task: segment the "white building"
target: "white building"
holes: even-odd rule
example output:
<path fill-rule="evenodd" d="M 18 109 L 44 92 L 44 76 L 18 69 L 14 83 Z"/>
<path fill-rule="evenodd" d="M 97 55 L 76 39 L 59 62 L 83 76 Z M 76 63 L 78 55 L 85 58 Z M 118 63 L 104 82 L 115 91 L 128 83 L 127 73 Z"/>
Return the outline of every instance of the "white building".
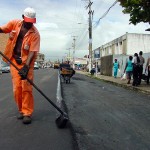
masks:
<path fill-rule="evenodd" d="M 100 52 L 100 57 L 106 56 L 109 55 L 117 55 L 121 54 L 128 55 L 134 55 L 134 53 L 139 53 L 139 51 L 143 51 L 143 53 L 149 53 L 150 51 L 150 34 L 144 34 L 130 33 L 126 33 L 126 34 L 116 39 L 115 39 L 112 41 L 100 46 L 99 48 Z M 97 47 L 96 51 L 98 49 Z"/>
<path fill-rule="evenodd" d="M 85 58 L 75 58 L 75 64 L 76 64 L 79 65 L 77 64 L 86 65 L 87 63 L 87 59 Z"/>
<path fill-rule="evenodd" d="M 107 56 L 112 55 L 112 58 L 110 62 L 109 61 L 111 67 L 112 60 L 113 62 L 115 57 L 116 58 L 117 58 L 120 64 L 121 71 L 120 74 L 121 75 L 124 69 L 126 63 L 129 56 L 130 55 L 134 56 L 134 53 L 138 53 L 141 51 L 143 51 L 143 55 L 146 61 L 150 55 L 150 34 L 144 34 L 130 33 L 126 33 L 126 34 L 114 40 L 103 45 L 102 45 L 93 51 L 93 64 L 94 62 L 94 53 L 99 50 L 100 55 L 100 59 L 98 59 L 99 62 L 97 63 L 103 66 L 102 68 L 104 69 L 105 67 L 104 68 L 106 61 L 108 64 L 108 60 L 103 59 L 104 62 L 102 62 L 101 58 Z M 110 70 L 109 69 L 105 72 L 110 72 Z M 110 68 L 111 70 L 112 68 L 110 67 Z M 145 64 L 144 65 L 145 67 Z"/>

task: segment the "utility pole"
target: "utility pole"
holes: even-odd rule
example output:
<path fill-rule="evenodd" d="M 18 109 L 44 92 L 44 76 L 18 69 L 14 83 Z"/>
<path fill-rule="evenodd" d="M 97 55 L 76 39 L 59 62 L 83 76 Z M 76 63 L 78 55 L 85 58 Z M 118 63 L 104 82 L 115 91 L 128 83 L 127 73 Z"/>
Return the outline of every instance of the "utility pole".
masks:
<path fill-rule="evenodd" d="M 90 1 L 92 0 L 89 0 L 89 3 L 87 7 L 86 6 L 87 10 L 89 7 L 89 13 L 88 11 L 89 17 L 89 73 L 92 68 L 92 20 L 94 11 L 91 10 L 91 5 L 94 3 Z"/>
<path fill-rule="evenodd" d="M 73 38 L 73 45 L 72 43 L 73 51 L 73 69 L 75 69 L 75 55 L 76 43 L 76 37 L 78 36 L 72 36 Z"/>
<path fill-rule="evenodd" d="M 69 63 L 70 61 L 70 57 L 71 59 L 70 54 L 70 50 L 71 48 L 66 49 L 69 50 L 68 59 Z"/>

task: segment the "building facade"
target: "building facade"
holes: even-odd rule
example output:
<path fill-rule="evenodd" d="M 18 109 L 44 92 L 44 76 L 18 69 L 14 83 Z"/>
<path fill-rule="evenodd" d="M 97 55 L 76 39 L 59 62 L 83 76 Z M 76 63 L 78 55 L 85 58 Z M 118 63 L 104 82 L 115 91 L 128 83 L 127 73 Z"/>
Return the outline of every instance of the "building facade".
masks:
<path fill-rule="evenodd" d="M 1 33 L 0 36 L 0 51 L 2 51 L 2 53 L 5 49 L 8 39 L 8 34 Z M 1 56 L 0 55 L 0 57 L 1 57 Z"/>
<path fill-rule="evenodd" d="M 126 33 L 126 34 L 121 36 L 121 37 L 114 39 L 114 40 L 107 43 L 94 50 L 95 51 L 97 51 L 99 48 L 100 53 L 100 57 L 111 55 L 118 55 L 122 54 L 127 55 L 134 55 L 134 53 L 138 53 L 139 51 L 143 51 L 143 53 L 149 53 L 150 51 L 150 43 L 149 45 L 150 38 L 150 34 L 144 34 L 130 33 Z M 94 58 L 94 55 L 93 56 Z"/>
<path fill-rule="evenodd" d="M 93 60 L 94 60 L 95 60 L 94 55 L 96 53 L 94 52 L 99 50 L 100 56 L 98 60 L 98 64 L 100 64 L 100 67 L 101 65 L 104 70 L 105 68 L 106 63 L 108 63 L 108 58 L 105 56 L 113 56 L 111 57 L 110 68 L 109 66 L 110 70 L 105 70 L 106 71 L 100 70 L 105 73 L 104 74 L 111 75 L 113 71 L 112 70 L 112 65 L 111 65 L 116 57 L 119 61 L 121 69 L 121 71 L 119 74 L 119 76 L 121 76 L 128 58 L 130 54 L 131 55 L 134 56 L 134 53 L 138 53 L 141 51 L 143 51 L 145 59 L 147 60 L 148 57 L 150 57 L 150 43 L 149 45 L 150 38 L 150 34 L 143 34 L 131 33 L 127 33 L 123 35 L 122 36 L 115 39 L 114 40 L 107 43 L 103 45 L 102 45 L 93 51 Z M 94 63 L 96 61 L 94 61 L 92 62 Z M 106 61 L 105 59 L 106 57 Z"/>
<path fill-rule="evenodd" d="M 41 53 L 38 53 L 37 56 L 36 61 L 39 66 L 42 66 L 44 64 L 45 60 L 45 55 Z"/>
<path fill-rule="evenodd" d="M 3 52 L 4 52 L 6 44 L 8 40 L 8 34 L 1 33 L 0 36 L 0 51 Z M 1 65 L 2 61 L 1 63 L 2 59 L 2 56 L 0 54 L 0 68 L 1 70 Z"/>

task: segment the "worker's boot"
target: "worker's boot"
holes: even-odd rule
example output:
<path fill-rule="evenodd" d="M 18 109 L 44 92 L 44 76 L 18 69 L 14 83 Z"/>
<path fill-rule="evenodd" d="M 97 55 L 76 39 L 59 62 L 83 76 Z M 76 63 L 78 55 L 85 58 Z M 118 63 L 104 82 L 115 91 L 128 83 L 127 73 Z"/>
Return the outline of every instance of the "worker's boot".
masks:
<path fill-rule="evenodd" d="M 24 116 L 23 119 L 23 123 L 26 124 L 30 124 L 32 120 L 30 116 Z"/>

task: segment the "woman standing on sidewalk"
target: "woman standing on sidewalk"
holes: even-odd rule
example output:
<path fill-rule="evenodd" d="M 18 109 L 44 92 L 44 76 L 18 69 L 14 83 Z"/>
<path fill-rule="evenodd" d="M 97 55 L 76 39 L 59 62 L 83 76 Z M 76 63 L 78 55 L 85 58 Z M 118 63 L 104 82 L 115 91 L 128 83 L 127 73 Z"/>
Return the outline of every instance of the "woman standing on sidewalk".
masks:
<path fill-rule="evenodd" d="M 118 71 L 119 67 L 119 62 L 118 64 L 117 59 L 115 59 L 115 61 L 113 65 L 114 72 L 114 76 L 116 79 Z"/>
<path fill-rule="evenodd" d="M 129 56 L 129 59 L 126 64 L 124 71 L 125 74 L 126 72 L 128 82 L 126 83 L 129 84 L 130 84 L 131 78 L 133 71 L 133 65 L 132 61 L 133 57 L 131 56 Z"/>

